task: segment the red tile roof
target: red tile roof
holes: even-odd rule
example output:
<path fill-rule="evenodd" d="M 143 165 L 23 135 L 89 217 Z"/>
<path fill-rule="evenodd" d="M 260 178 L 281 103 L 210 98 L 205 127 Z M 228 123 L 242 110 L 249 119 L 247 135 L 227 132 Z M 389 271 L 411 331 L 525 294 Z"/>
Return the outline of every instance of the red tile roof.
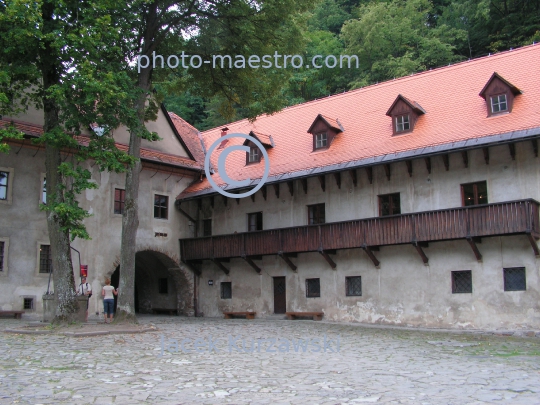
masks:
<path fill-rule="evenodd" d="M 250 132 L 251 136 L 252 135 L 264 145 L 270 147 L 275 147 L 274 142 L 272 136 L 263 134 L 259 132 L 253 131 Z"/>
<path fill-rule="evenodd" d="M 471 143 L 485 142 L 493 136 L 527 129 L 528 136 L 540 134 L 540 111 L 538 107 L 540 96 L 540 44 L 505 52 L 393 80 L 287 108 L 276 114 L 259 116 L 252 124 L 247 119 L 226 125 L 231 133 L 248 133 L 252 131 L 271 134 L 277 146 L 268 150 L 270 165 L 270 176 L 268 181 L 275 182 L 292 175 L 303 176 L 337 169 L 337 165 L 349 164 L 348 168 L 358 167 L 407 153 L 409 158 L 432 149 L 446 147 L 450 149 L 461 143 L 470 147 Z M 486 117 L 486 101 L 478 95 L 495 71 L 524 93 L 516 96 L 512 113 Z M 427 113 L 419 117 L 413 132 L 397 136 L 393 135 L 391 118 L 385 113 L 400 93 L 423 107 Z M 312 136 L 306 132 L 318 114 L 338 119 L 345 129 L 333 142 L 327 150 L 314 152 Z M 251 177 L 253 185 L 263 175 L 264 163 L 246 166 L 244 152 L 239 151 L 230 153 L 226 162 L 227 174 L 238 181 Z M 205 179 L 192 185 L 177 197 L 181 199 L 190 198 L 212 192 L 209 182 Z M 206 149 L 220 136 L 221 126 L 202 133 Z M 213 167 L 217 167 L 217 159 L 222 150 L 215 150 L 211 158 Z M 211 177 L 222 187 L 226 186 L 217 172 Z M 231 139 L 231 145 L 241 144 L 243 139 Z"/>
<path fill-rule="evenodd" d="M 202 169 L 202 163 L 197 162 L 185 157 L 178 156 L 161 152 L 147 148 L 141 148 L 140 154 L 142 160 L 150 161 L 186 168 L 200 170 Z M 13 122 L 15 128 L 27 135 L 34 137 L 40 137 L 43 133 L 43 127 L 36 124 L 28 123 L 16 120 L 11 120 L 0 119 L 0 128 L 8 126 Z M 88 137 L 83 135 L 79 136 L 75 137 L 81 145 L 88 145 Z M 120 150 L 127 152 L 129 146 L 120 143 L 116 143 L 116 147 Z"/>
<path fill-rule="evenodd" d="M 171 112 L 168 112 L 172 122 L 178 133 L 197 162 L 204 164 L 205 155 L 202 144 L 202 139 L 198 130 L 176 114 Z"/>

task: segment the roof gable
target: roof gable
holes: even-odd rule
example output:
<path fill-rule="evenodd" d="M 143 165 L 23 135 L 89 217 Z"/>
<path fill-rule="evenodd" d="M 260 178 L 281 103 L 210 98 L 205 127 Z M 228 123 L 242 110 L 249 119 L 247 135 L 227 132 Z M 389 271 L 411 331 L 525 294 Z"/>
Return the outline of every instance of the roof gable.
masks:
<path fill-rule="evenodd" d="M 345 130 L 344 129 L 338 119 L 333 119 L 323 115 L 319 113 L 307 131 L 309 133 L 313 133 L 313 131 L 317 124 L 321 121 L 330 129 L 333 129 L 338 132 L 342 132 Z"/>
<path fill-rule="evenodd" d="M 426 113 L 426 112 L 417 102 L 413 101 L 410 100 L 400 94 L 398 94 L 398 95 L 386 113 L 387 116 L 391 116 L 393 115 L 393 111 L 396 106 L 399 102 L 400 101 L 402 101 L 412 109 L 416 114 L 421 115 Z"/>
<path fill-rule="evenodd" d="M 502 85 L 507 87 L 514 95 L 522 94 L 522 91 L 505 79 L 500 75 L 496 72 L 494 72 L 479 94 L 482 98 L 486 99 L 486 94 L 488 90 L 493 83 L 497 81 L 501 83 Z"/>

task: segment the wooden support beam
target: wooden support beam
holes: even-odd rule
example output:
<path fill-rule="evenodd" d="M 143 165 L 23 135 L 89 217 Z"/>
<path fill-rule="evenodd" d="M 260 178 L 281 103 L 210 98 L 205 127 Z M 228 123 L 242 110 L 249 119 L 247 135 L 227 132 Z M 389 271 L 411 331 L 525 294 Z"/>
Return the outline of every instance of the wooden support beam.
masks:
<path fill-rule="evenodd" d="M 267 200 L 267 187 L 266 185 L 261 188 L 261 190 L 262 194 L 265 201 Z"/>
<path fill-rule="evenodd" d="M 301 178 L 301 184 L 305 194 L 307 194 L 307 178 L 303 178 L 302 180 Z"/>
<path fill-rule="evenodd" d="M 333 269 L 335 269 L 336 268 L 336 264 L 330 257 L 327 251 L 323 250 L 324 249 L 319 249 L 319 251 L 318 251 L 328 263 L 331 267 Z"/>
<path fill-rule="evenodd" d="M 214 207 L 214 196 L 211 196 L 210 199 L 210 203 L 212 210 Z"/>
<path fill-rule="evenodd" d="M 322 175 L 318 176 L 318 177 L 321 187 L 322 191 L 325 192 L 326 183 L 325 182 L 325 175 Z"/>
<path fill-rule="evenodd" d="M 425 157 L 427 158 L 424 158 L 426 166 L 426 168 L 428 172 L 428 174 L 431 174 L 431 161 L 430 157 Z"/>
<path fill-rule="evenodd" d="M 372 167 L 366 167 L 366 171 L 369 182 L 371 185 L 373 182 L 373 172 Z"/>
<path fill-rule="evenodd" d="M 228 202 L 228 197 L 224 196 L 223 197 L 223 203 L 225 207 L 227 206 Z"/>
<path fill-rule="evenodd" d="M 533 150 L 535 157 L 538 157 L 538 144 L 537 139 L 534 139 L 530 142 L 532 142 Z"/>
<path fill-rule="evenodd" d="M 341 189 L 341 174 L 340 172 L 336 172 L 335 174 L 334 172 L 334 175 L 338 189 Z"/>
<path fill-rule="evenodd" d="M 355 169 L 351 169 L 353 170 L 349 170 L 349 173 L 351 177 L 353 184 L 356 188 L 357 184 L 357 174 Z"/>
<path fill-rule="evenodd" d="M 485 148 L 482 148 L 484 157 L 484 159 L 487 165 L 489 165 L 489 150 L 486 146 Z"/>
<path fill-rule="evenodd" d="M 242 258 L 256 271 L 259 275 L 261 274 L 261 270 L 253 261 L 250 257 L 243 255 Z"/>
<path fill-rule="evenodd" d="M 384 168 L 386 176 L 388 180 L 389 182 L 391 177 L 390 165 L 391 164 L 384 164 Z"/>
<path fill-rule="evenodd" d="M 465 168 L 468 168 L 468 163 L 469 165 L 468 158 L 468 153 L 467 151 L 463 151 L 461 152 L 464 165 Z"/>
<path fill-rule="evenodd" d="M 273 184 L 274 189 L 276 197 L 277 198 L 279 199 L 280 193 L 279 183 L 275 183 L 277 184 Z"/>
<path fill-rule="evenodd" d="M 198 198 L 200 199 L 197 199 L 197 207 L 199 211 L 201 210 L 202 206 L 202 198 Z"/>
<path fill-rule="evenodd" d="M 228 269 L 223 265 L 221 261 L 216 259 L 212 259 L 212 262 L 227 275 L 229 274 L 229 269 Z"/>
<path fill-rule="evenodd" d="M 449 171 L 449 155 L 447 154 L 443 154 L 442 157 L 443 161 L 446 171 Z"/>
<path fill-rule="evenodd" d="M 293 181 L 287 181 L 287 185 L 291 196 L 293 196 L 294 189 L 294 185 Z"/>
<path fill-rule="evenodd" d="M 535 256 L 540 256 L 540 251 L 536 241 L 534 237 L 531 233 L 526 233 L 527 237 L 533 249 Z"/>
<path fill-rule="evenodd" d="M 364 245 L 360 247 L 365 251 L 368 256 L 372 261 L 375 267 L 378 268 L 380 264 L 379 260 L 377 260 L 370 247 L 366 245 Z"/>
<path fill-rule="evenodd" d="M 255 197 L 256 193 L 254 193 L 250 196 L 252 200 L 252 202 L 255 202 Z"/>
<path fill-rule="evenodd" d="M 413 171 L 412 165 L 412 161 L 410 160 L 406 160 L 408 161 L 405 161 L 407 168 L 408 173 L 410 177 L 412 177 Z"/>
<path fill-rule="evenodd" d="M 422 248 L 418 242 L 413 242 L 412 244 L 416 249 L 422 260 L 425 265 L 427 265 L 429 260 L 427 256 L 425 254 Z"/>
<path fill-rule="evenodd" d="M 481 262 L 482 260 L 482 256 L 476 244 L 476 243 L 472 237 L 467 237 L 466 239 L 474 253 L 477 260 L 477 261 Z"/>
<path fill-rule="evenodd" d="M 515 149 L 515 145 L 514 143 L 510 143 L 508 144 L 510 153 L 512 160 L 515 160 L 515 153 L 516 155 Z"/>
<path fill-rule="evenodd" d="M 288 255 L 287 255 L 280 251 L 279 253 L 278 251 L 278 256 L 282 258 L 285 262 L 291 269 L 292 270 L 296 272 L 297 268 L 297 266 L 289 259 Z"/>

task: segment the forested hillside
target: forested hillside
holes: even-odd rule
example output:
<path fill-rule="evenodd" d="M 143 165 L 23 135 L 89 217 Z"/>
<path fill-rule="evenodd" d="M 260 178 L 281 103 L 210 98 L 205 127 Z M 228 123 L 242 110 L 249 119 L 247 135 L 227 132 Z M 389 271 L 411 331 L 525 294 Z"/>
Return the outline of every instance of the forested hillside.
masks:
<path fill-rule="evenodd" d="M 305 36 L 298 39 L 305 42 L 304 60 L 310 60 L 313 55 L 358 55 L 360 64 L 359 69 L 324 68 L 320 69 L 290 69 L 289 81 L 282 83 L 283 105 L 292 105 L 414 73 L 540 41 L 540 0 L 321 0 L 312 12 L 297 18 Z M 181 92 L 170 91 L 165 100 L 166 108 L 176 113 L 201 130 L 217 126 L 229 121 L 244 118 L 243 110 L 239 104 L 232 110 L 222 111 L 223 101 L 217 98 L 202 98 L 195 89 L 188 86 Z M 185 82 L 189 84 L 189 71 L 185 77 Z"/>

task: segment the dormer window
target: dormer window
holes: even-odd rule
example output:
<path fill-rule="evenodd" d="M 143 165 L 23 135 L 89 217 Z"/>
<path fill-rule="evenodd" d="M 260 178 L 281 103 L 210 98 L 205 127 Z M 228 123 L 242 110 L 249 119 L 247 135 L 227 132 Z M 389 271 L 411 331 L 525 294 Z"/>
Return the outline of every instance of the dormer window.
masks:
<path fill-rule="evenodd" d="M 479 95 L 486 100 L 486 104 L 488 117 L 511 112 L 513 105 L 514 98 L 522 92 L 515 86 L 506 80 L 495 71 L 482 90 Z"/>
<path fill-rule="evenodd" d="M 314 121 L 307 132 L 313 136 L 313 151 L 326 149 L 330 147 L 335 137 L 340 133 L 344 131 L 344 129 L 338 119 L 334 119 L 318 114 Z"/>
<path fill-rule="evenodd" d="M 260 156 L 261 154 L 257 146 L 251 146 L 250 149 L 248 159 L 248 163 L 256 163 L 260 162 Z"/>
<path fill-rule="evenodd" d="M 328 145 L 328 139 L 326 131 L 315 135 L 315 149 L 317 149 L 326 148 Z"/>
<path fill-rule="evenodd" d="M 246 164 L 252 164 L 259 163 L 263 157 L 263 153 L 256 144 L 250 141 L 251 140 L 247 140 L 242 144 L 245 146 L 249 146 L 249 152 L 246 152 Z M 274 148 L 274 142 L 272 136 L 267 135 L 254 131 L 250 131 L 249 135 L 257 140 L 262 144 L 265 149 Z"/>
<path fill-rule="evenodd" d="M 396 133 L 401 132 L 408 131 L 411 129 L 410 124 L 410 118 L 408 114 L 407 115 L 403 115 L 395 117 L 395 131 Z"/>
<path fill-rule="evenodd" d="M 425 110 L 416 102 L 410 100 L 400 94 L 395 100 L 387 112 L 386 115 L 392 118 L 393 135 L 399 135 L 413 131 L 417 120 L 418 120 L 419 116 L 425 114 Z"/>

